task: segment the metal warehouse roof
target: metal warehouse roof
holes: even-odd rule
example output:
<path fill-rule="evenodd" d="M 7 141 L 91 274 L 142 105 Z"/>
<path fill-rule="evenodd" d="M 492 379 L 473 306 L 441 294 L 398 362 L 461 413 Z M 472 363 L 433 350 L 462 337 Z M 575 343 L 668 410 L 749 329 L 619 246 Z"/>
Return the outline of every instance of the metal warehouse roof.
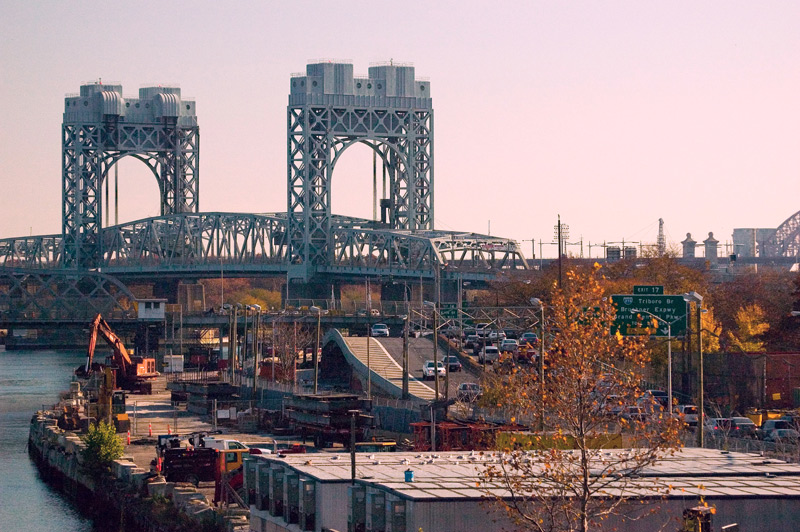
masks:
<path fill-rule="evenodd" d="M 800 498 L 800 465 L 751 454 L 704 449 L 689 448 L 676 452 L 674 456 L 664 458 L 635 477 L 611 483 L 606 491 L 610 493 L 619 491 L 623 486 L 627 495 L 660 496 L 667 493 L 670 498 L 724 497 L 767 498 L 785 497 Z M 502 452 L 450 452 L 430 453 L 398 452 L 369 454 L 359 453 L 357 457 L 356 477 L 358 482 L 390 491 L 403 498 L 416 500 L 471 499 L 486 498 L 487 492 L 479 486 L 480 474 L 489 463 L 500 463 Z M 349 482 L 351 474 L 349 454 L 344 453 L 318 453 L 302 455 L 290 455 L 282 458 L 261 454 L 260 459 L 280 462 L 304 475 L 321 482 Z M 488 491 L 495 496 L 506 496 L 506 490 L 497 485 Z M 405 469 L 414 470 L 414 482 L 404 482 Z M 605 454 L 630 452 L 625 450 L 603 450 L 598 460 L 598 466 Z M 537 459 L 535 452 L 528 454 L 534 467 Z"/>

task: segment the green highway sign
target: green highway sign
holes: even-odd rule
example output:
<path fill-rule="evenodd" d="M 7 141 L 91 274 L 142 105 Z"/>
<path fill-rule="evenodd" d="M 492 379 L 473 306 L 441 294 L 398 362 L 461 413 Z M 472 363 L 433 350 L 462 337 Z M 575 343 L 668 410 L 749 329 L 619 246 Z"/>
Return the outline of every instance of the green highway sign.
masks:
<path fill-rule="evenodd" d="M 633 295 L 664 295 L 664 287 L 661 285 L 634 285 L 633 290 Z"/>
<path fill-rule="evenodd" d="M 686 335 L 687 321 L 687 304 L 682 295 L 634 295 L 612 295 L 612 301 L 616 307 L 616 315 L 611 330 L 612 334 L 618 331 L 623 335 L 635 335 L 646 334 L 648 328 L 653 336 L 668 337 L 668 328 L 666 324 L 670 324 L 672 337 L 682 336 Z M 661 320 L 653 318 L 650 314 L 657 316 Z"/>
<path fill-rule="evenodd" d="M 440 314 L 443 319 L 458 319 L 458 309 L 456 303 L 442 303 L 440 307 Z"/>

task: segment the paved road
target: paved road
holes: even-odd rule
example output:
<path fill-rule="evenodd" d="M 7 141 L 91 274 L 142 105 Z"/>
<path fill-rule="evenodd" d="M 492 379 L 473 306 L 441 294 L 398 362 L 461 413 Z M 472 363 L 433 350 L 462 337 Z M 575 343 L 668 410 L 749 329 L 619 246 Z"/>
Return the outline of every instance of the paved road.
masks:
<path fill-rule="evenodd" d="M 423 363 L 427 360 L 433 360 L 433 342 L 428 338 L 410 338 L 409 339 L 409 373 L 421 379 Z M 450 373 L 449 378 L 450 397 L 455 397 L 457 386 L 464 382 L 478 382 L 478 376 L 473 374 L 466 367 L 463 371 Z M 380 342 L 393 358 L 402 366 L 403 338 L 378 338 Z M 446 349 L 439 348 L 438 353 L 439 360 L 443 360 L 448 353 Z M 440 383 L 440 395 L 444 396 L 444 378 Z M 434 388 L 434 381 L 426 381 L 429 387 Z M 451 351 L 450 355 L 455 355 L 456 351 Z"/>

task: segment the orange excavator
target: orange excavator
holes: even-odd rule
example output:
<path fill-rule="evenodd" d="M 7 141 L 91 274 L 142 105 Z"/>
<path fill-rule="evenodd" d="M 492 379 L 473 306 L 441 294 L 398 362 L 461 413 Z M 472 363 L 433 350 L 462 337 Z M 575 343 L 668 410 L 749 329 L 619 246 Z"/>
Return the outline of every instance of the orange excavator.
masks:
<path fill-rule="evenodd" d="M 81 368 L 86 375 L 98 371 L 103 371 L 102 366 L 93 362 L 94 354 L 99 335 L 113 348 L 113 354 L 107 362 L 116 370 L 115 380 L 120 387 L 134 391 L 140 390 L 144 384 L 160 375 L 156 369 L 156 362 L 154 358 L 147 358 L 135 356 L 131 357 L 120 338 L 114 333 L 106 321 L 102 318 L 101 314 L 97 314 L 90 326 L 90 333 L 86 364 L 85 368 Z"/>

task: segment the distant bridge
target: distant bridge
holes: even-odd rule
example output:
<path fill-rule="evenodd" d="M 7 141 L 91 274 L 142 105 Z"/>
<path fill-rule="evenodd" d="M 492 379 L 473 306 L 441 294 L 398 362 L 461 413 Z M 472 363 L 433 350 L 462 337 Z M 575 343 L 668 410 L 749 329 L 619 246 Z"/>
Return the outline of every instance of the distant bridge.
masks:
<path fill-rule="evenodd" d="M 78 94 L 66 96 L 62 132 L 62 234 L 0 239 L 0 315 L 12 308 L 12 299 L 23 291 L 51 298 L 67 297 L 73 306 L 74 298 L 107 297 L 103 309 L 120 311 L 117 298 L 104 290 L 87 294 L 71 286 L 114 283 L 130 297 L 120 279 L 152 281 L 214 277 L 222 273 L 231 276 L 282 276 L 299 298 L 330 292 L 339 283 L 372 279 L 438 282 L 470 281 L 477 285 L 503 272 L 529 268 L 516 241 L 487 235 L 434 229 L 433 109 L 429 82 L 416 79 L 413 66 L 390 64 L 371 65 L 368 77 L 354 76 L 351 63 L 309 63 L 304 74 L 291 75 L 287 119 L 287 212 L 266 214 L 199 212 L 199 130 L 194 101 L 182 99 L 179 87 L 159 86 L 140 88 L 138 98 L 124 98 L 121 85 L 84 84 Z M 381 221 L 333 215 L 331 208 L 331 175 L 344 150 L 360 142 L 373 150 L 382 167 Z M 108 181 L 111 168 L 128 155 L 143 162 L 159 182 L 161 216 L 103 228 L 103 215 L 108 206 Z M 378 202 L 376 177 L 373 202 Z M 86 298 L 87 309 L 98 306 Z M 101 191 L 106 183 L 106 203 Z"/>

